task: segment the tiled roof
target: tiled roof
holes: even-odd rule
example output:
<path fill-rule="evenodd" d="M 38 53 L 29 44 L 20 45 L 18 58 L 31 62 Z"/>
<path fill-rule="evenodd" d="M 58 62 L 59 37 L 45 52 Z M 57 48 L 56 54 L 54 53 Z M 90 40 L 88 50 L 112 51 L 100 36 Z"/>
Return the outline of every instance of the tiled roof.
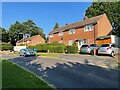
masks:
<path fill-rule="evenodd" d="M 82 21 L 71 24 L 69 24 L 65 26 L 58 28 L 57 28 L 49 33 L 50 34 L 59 33 L 57 32 L 63 31 L 74 28 L 81 27 L 82 27 L 89 24 L 93 24 L 97 22 L 98 22 L 98 21 L 103 15 L 107 15 L 106 14 L 102 14 L 102 15 L 97 16 L 83 20 Z"/>
<path fill-rule="evenodd" d="M 25 41 L 23 42 L 29 41 L 35 37 L 37 36 L 41 36 L 40 35 L 36 35 L 29 38 L 28 36 L 28 38 L 24 38 L 24 40 L 22 39 L 16 42 L 18 42 L 19 43 Z"/>

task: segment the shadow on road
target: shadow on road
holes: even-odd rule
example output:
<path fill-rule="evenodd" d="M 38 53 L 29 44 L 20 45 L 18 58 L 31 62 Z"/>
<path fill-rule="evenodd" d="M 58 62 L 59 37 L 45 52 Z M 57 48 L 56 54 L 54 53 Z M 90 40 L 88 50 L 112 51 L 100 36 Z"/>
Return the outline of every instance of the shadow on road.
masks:
<path fill-rule="evenodd" d="M 12 61 L 30 70 L 35 73 L 39 76 L 44 77 L 42 78 L 46 80 L 50 83 L 54 85 L 58 88 L 117 88 L 118 86 L 118 71 L 116 70 L 112 70 L 99 67 L 91 65 L 78 63 L 79 62 L 67 62 L 67 61 L 64 63 L 56 63 L 54 66 L 43 68 L 42 63 L 39 63 L 39 64 L 35 62 L 33 63 L 29 63 L 32 61 L 37 59 L 37 57 L 35 56 L 31 57 L 27 57 L 25 58 L 23 57 L 19 57 L 11 59 L 11 61 Z M 57 62 L 59 62 L 58 60 Z"/>

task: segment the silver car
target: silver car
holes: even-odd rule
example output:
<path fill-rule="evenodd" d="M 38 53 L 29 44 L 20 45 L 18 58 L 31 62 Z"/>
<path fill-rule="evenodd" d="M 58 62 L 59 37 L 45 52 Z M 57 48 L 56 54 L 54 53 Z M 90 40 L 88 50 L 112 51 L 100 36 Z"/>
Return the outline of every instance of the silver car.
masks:
<path fill-rule="evenodd" d="M 94 53 L 94 48 L 98 48 L 97 44 L 84 44 L 86 45 L 82 45 L 80 49 L 80 53 L 87 53 L 93 55 Z"/>
<path fill-rule="evenodd" d="M 21 49 L 19 52 L 20 56 L 26 56 L 35 55 L 34 51 L 33 51 L 29 49 Z"/>
<path fill-rule="evenodd" d="M 117 54 L 119 50 L 120 50 L 116 44 L 102 44 L 98 49 L 98 54 L 107 54 L 111 56 L 115 56 L 116 52 Z"/>

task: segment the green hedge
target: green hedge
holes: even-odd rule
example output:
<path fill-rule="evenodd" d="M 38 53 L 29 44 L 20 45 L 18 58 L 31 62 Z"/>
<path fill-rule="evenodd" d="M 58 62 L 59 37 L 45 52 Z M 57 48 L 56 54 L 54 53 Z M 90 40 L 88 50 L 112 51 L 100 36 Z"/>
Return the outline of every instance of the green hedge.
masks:
<path fill-rule="evenodd" d="M 76 46 L 66 46 L 67 53 L 73 53 L 74 54 L 78 52 L 78 47 Z"/>
<path fill-rule="evenodd" d="M 56 42 L 50 44 L 49 43 L 47 44 L 39 44 L 35 46 L 29 46 L 28 48 L 32 50 L 36 47 L 38 53 L 39 52 L 44 52 L 48 51 L 54 53 L 64 53 L 65 51 L 65 45 L 63 44 L 59 44 Z"/>
<path fill-rule="evenodd" d="M 63 45 L 60 45 L 56 46 L 49 46 L 46 48 L 50 51 L 48 52 L 59 53 L 64 53 L 65 51 L 65 46 Z"/>
<path fill-rule="evenodd" d="M 34 48 L 37 46 L 28 46 L 29 49 L 34 50 Z"/>
<path fill-rule="evenodd" d="M 120 58 L 118 61 L 118 67 L 120 70 Z"/>
<path fill-rule="evenodd" d="M 37 52 L 47 52 L 48 51 L 52 53 L 76 53 L 78 52 L 78 48 L 76 44 L 75 43 L 71 46 L 65 46 L 64 44 L 60 44 L 57 42 L 52 42 L 54 43 L 43 44 L 39 44 L 35 46 L 29 46 L 28 48 L 33 50 L 36 46 Z M 66 52 L 66 51 L 67 51 L 68 52 Z"/>
<path fill-rule="evenodd" d="M 0 45 L 0 50 L 12 50 L 13 48 L 12 44 L 8 43 L 1 42 Z"/>

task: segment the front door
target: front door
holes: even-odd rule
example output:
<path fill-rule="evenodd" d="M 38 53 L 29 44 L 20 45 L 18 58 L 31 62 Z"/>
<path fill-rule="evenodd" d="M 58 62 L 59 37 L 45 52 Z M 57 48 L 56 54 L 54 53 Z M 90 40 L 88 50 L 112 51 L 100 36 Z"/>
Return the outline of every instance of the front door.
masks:
<path fill-rule="evenodd" d="M 78 40 L 78 48 L 80 51 L 80 47 L 84 44 L 84 40 Z"/>

